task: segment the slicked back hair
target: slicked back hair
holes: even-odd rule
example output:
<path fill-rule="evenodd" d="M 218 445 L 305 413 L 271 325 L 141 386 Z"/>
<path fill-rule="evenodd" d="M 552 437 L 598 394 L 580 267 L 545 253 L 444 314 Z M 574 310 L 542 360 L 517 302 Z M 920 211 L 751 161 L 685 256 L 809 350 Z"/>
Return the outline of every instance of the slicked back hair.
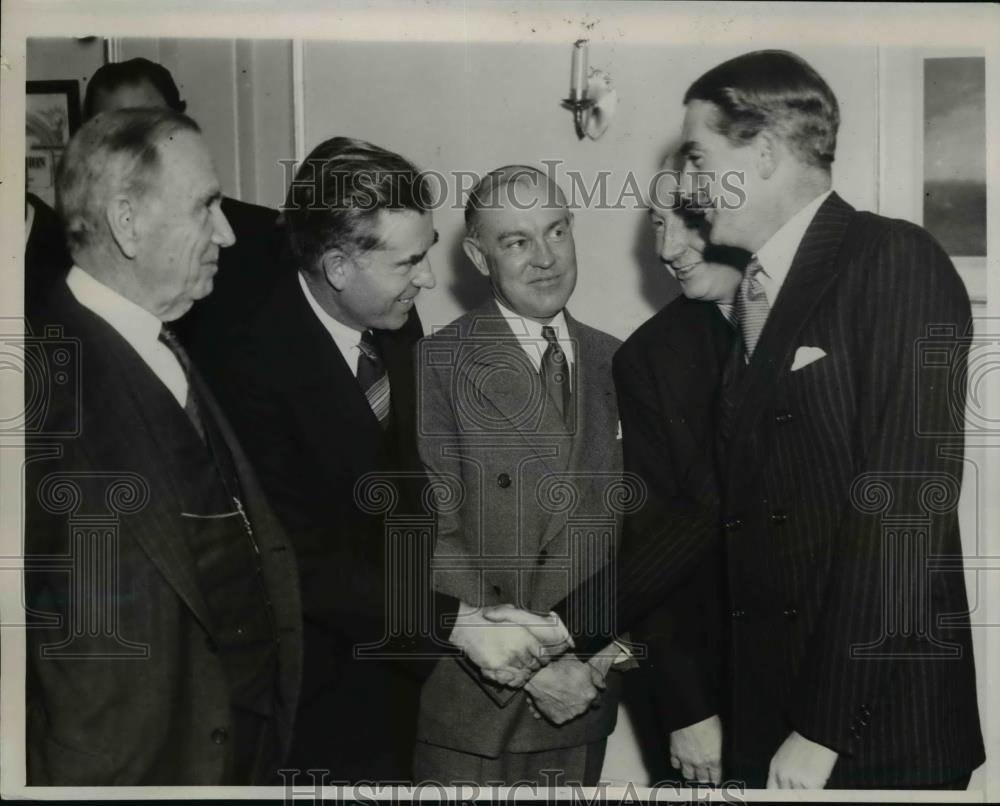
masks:
<path fill-rule="evenodd" d="M 57 209 L 64 226 L 71 253 L 95 244 L 103 234 L 110 237 L 106 215 L 107 205 L 116 194 L 123 194 L 142 199 L 155 185 L 161 169 L 160 143 L 180 130 L 201 133 L 198 125 L 186 115 L 166 108 L 119 109 L 101 113 L 84 124 L 71 139 L 59 163 L 56 180 Z"/>
<path fill-rule="evenodd" d="M 477 238 L 480 215 L 483 210 L 499 208 L 501 192 L 507 192 L 510 199 L 516 204 L 516 192 L 513 187 L 518 183 L 525 183 L 534 187 L 545 186 L 549 191 L 544 204 L 555 206 L 566 206 L 566 199 L 561 190 L 547 174 L 535 166 L 519 164 L 512 164 L 495 169 L 484 175 L 471 190 L 465 206 L 464 217 L 467 237 Z"/>
<path fill-rule="evenodd" d="M 716 130 L 735 145 L 745 144 L 762 131 L 768 130 L 780 137 L 804 164 L 829 171 L 834 160 L 840 117 L 836 97 L 824 79 L 802 58 L 788 51 L 764 50 L 745 54 L 725 62 L 708 71 L 691 85 L 684 96 L 684 104 L 697 100 L 713 103 L 719 111 L 715 124 Z"/>
<path fill-rule="evenodd" d="M 328 251 L 336 248 L 349 255 L 362 254 L 382 246 L 376 234 L 377 219 L 381 210 L 427 212 L 432 208 L 433 198 L 426 178 L 415 165 L 400 155 L 365 141 L 344 137 L 335 137 L 318 145 L 299 167 L 289 190 L 282 213 L 292 252 L 302 270 L 313 274 L 322 272 L 321 260 Z"/>
<path fill-rule="evenodd" d="M 83 108 L 84 119 L 87 120 L 96 114 L 97 97 L 100 92 L 113 92 L 122 86 L 132 86 L 147 83 L 154 87 L 163 98 L 169 108 L 177 112 L 184 113 L 187 106 L 186 102 L 181 100 L 178 88 L 170 72 L 164 66 L 141 57 L 137 57 L 123 62 L 109 63 L 102 66 L 95 72 L 88 83 L 85 93 Z"/>

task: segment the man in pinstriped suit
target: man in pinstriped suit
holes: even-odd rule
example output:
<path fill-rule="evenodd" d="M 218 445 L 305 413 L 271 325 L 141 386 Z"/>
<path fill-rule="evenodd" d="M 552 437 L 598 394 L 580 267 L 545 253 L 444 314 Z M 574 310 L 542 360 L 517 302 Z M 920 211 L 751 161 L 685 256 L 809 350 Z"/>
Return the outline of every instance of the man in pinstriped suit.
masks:
<path fill-rule="evenodd" d="M 931 236 L 915 225 L 856 211 L 830 190 L 839 114 L 836 99 L 825 81 L 803 59 L 783 51 L 760 51 L 732 59 L 701 76 L 687 91 L 682 151 L 696 200 L 708 195 L 712 242 L 753 252 L 738 293 L 736 308 L 741 337 L 722 376 L 719 448 L 732 620 L 732 727 L 724 760 L 727 777 L 780 788 L 966 788 L 971 772 L 984 760 L 957 514 L 963 450 L 964 369 L 970 313 L 968 296 L 951 262 Z M 957 384 L 920 360 L 921 346 L 936 327 L 936 345 Z M 928 557 L 949 557 L 949 572 L 929 573 Z M 716 193 L 733 188 L 738 171 L 743 198 Z"/>

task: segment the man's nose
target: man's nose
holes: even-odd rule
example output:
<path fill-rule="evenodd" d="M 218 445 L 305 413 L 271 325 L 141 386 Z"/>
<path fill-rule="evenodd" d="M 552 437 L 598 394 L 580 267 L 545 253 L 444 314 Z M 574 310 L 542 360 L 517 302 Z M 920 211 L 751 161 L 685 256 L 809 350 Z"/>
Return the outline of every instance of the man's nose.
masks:
<path fill-rule="evenodd" d="M 425 258 L 418 266 L 418 270 L 412 281 L 413 286 L 423 289 L 433 289 L 436 285 L 436 279 L 429 258 Z"/>
<path fill-rule="evenodd" d="M 664 262 L 672 262 L 679 258 L 688 247 L 685 225 L 673 215 L 669 215 L 662 231 L 659 252 L 659 258 Z"/>
<path fill-rule="evenodd" d="M 214 226 L 213 239 L 215 243 L 221 247 L 228 247 L 233 245 L 236 241 L 235 235 L 225 215 L 222 211 L 220 206 L 213 207 L 213 218 Z"/>
<path fill-rule="evenodd" d="M 542 268 L 549 268 L 555 263 L 555 256 L 550 246 L 546 240 L 543 238 L 536 241 L 533 252 L 532 261 L 533 265 Z"/>

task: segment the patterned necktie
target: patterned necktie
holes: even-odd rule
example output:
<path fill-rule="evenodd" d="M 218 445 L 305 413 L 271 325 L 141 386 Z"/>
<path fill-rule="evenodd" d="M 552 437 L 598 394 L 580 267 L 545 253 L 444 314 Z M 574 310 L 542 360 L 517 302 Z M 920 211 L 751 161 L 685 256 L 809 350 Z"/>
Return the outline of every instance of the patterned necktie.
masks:
<path fill-rule="evenodd" d="M 358 346 L 360 351 L 357 370 L 357 378 L 372 410 L 383 429 L 387 429 L 390 423 L 391 405 L 390 383 L 386 370 L 373 335 L 371 331 L 365 331 Z"/>
<path fill-rule="evenodd" d="M 195 428 L 203 443 L 207 443 L 205 428 L 197 401 L 197 397 L 191 378 L 191 366 L 190 359 L 174 333 L 166 325 L 162 325 L 158 338 L 174 355 L 181 366 L 188 384 L 186 400 L 184 407 L 185 413 Z"/>
<path fill-rule="evenodd" d="M 551 399 L 555 402 L 561 416 L 566 420 L 567 413 L 570 409 L 570 398 L 569 367 L 565 354 L 559 344 L 554 328 L 546 324 L 542 329 L 542 334 L 548 345 L 542 358 L 540 370 L 545 391 Z"/>
<path fill-rule="evenodd" d="M 755 255 L 746 267 L 738 291 L 735 304 L 735 309 L 743 341 L 747 363 L 751 359 L 770 311 L 766 294 L 758 276 L 763 269 Z"/>

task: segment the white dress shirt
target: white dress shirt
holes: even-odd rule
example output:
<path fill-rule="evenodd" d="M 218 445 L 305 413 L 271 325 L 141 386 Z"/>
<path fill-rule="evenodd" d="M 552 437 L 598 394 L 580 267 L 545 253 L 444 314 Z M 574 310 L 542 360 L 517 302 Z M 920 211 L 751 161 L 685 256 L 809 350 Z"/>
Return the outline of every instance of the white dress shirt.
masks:
<path fill-rule="evenodd" d="M 310 290 L 306 281 L 300 271 L 298 277 L 301 288 L 309 305 L 323 326 L 329 333 L 345 360 L 352 373 L 357 377 L 358 361 L 360 354 L 360 344 L 363 333 L 339 322 L 322 308 Z"/>
<path fill-rule="evenodd" d="M 188 391 L 188 381 L 184 370 L 174 353 L 158 339 L 163 323 L 156 316 L 107 286 L 79 267 L 72 266 L 65 281 L 76 300 L 83 306 L 104 320 L 124 338 L 170 392 L 182 408 L 186 405 Z"/>
<path fill-rule="evenodd" d="M 507 321 L 519 343 L 531 362 L 536 371 L 540 371 L 543 357 L 548 345 L 542 334 L 543 325 L 533 320 L 519 315 L 509 309 L 497 300 L 496 303 L 501 313 Z M 573 343 L 569 336 L 564 312 L 560 311 L 548 324 L 554 328 L 558 344 L 562 350 L 571 369 L 570 376 L 571 391 L 574 381 L 574 374 L 572 370 L 575 358 Z"/>
<path fill-rule="evenodd" d="M 765 292 L 769 305 L 772 309 L 793 262 L 797 250 L 811 222 L 819 208 L 833 191 L 829 190 L 821 194 L 800 210 L 777 231 L 755 255 L 763 269 L 758 275 L 758 279 Z"/>

